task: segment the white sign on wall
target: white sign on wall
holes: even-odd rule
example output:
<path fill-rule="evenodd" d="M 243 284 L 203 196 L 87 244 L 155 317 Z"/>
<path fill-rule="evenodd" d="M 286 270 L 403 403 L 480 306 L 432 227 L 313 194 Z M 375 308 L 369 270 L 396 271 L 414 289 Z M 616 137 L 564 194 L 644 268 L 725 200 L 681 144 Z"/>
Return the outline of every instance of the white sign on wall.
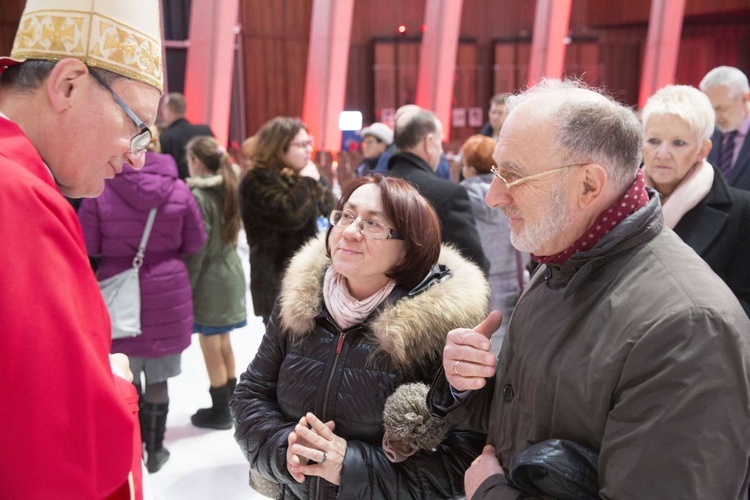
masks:
<path fill-rule="evenodd" d="M 452 126 L 457 128 L 466 126 L 467 118 L 467 112 L 466 108 L 453 108 L 452 117 Z"/>
<path fill-rule="evenodd" d="M 468 116 L 469 127 L 480 127 L 483 125 L 484 117 L 483 109 L 479 107 L 474 107 L 470 108 L 469 107 Z"/>

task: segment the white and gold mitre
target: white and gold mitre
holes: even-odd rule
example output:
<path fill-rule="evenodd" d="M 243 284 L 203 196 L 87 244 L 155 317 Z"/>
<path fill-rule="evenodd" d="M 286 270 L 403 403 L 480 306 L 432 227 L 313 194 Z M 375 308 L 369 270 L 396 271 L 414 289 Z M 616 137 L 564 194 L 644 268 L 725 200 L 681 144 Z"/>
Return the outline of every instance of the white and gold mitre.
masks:
<path fill-rule="evenodd" d="M 148 84 L 163 91 L 163 73 L 159 0 L 28 0 L 14 42 L 10 58 L 0 59 L 0 67 L 14 65 L 29 59 L 58 60 L 66 58 L 78 58 L 89 66 L 101 68 Z"/>

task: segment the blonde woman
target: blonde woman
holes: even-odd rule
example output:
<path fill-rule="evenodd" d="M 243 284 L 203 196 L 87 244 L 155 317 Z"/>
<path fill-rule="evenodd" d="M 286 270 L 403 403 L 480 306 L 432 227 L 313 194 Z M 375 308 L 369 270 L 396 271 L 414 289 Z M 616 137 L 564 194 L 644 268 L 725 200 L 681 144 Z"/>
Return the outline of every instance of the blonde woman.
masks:
<path fill-rule="evenodd" d="M 672 229 L 707 262 L 716 274 L 724 280 L 737 297 L 746 312 L 750 316 L 750 265 L 747 260 L 750 253 L 750 193 L 729 186 L 721 172 L 705 160 L 712 147 L 710 137 L 714 129 L 715 114 L 708 97 L 697 89 L 683 85 L 671 85 L 663 88 L 650 97 L 642 112 L 644 131 L 643 147 L 644 169 L 647 184 L 660 192 L 665 224 Z"/>

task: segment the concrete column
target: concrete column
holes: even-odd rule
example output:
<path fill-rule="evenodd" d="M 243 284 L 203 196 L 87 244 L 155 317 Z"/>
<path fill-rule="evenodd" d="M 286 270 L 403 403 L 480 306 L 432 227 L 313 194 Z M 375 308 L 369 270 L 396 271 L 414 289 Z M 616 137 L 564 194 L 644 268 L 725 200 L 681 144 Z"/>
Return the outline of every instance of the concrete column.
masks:
<path fill-rule="evenodd" d="M 563 75 L 565 53 L 572 5 L 572 0 L 537 0 L 532 39 L 532 43 L 527 84 L 532 85 L 536 83 L 543 77 L 554 78 L 559 78 Z"/>
<path fill-rule="evenodd" d="M 445 141 L 449 141 L 450 135 L 457 48 L 458 44 L 463 0 L 427 0 L 426 4 L 425 21 L 426 30 L 423 35 L 421 44 L 416 99 L 416 104 L 434 112 L 443 124 Z"/>
<path fill-rule="evenodd" d="M 187 106 L 186 118 L 193 123 L 205 123 L 210 125 L 220 144 L 227 145 L 229 130 L 231 96 L 235 43 L 235 29 L 238 20 L 239 0 L 192 0 L 190 20 L 190 34 L 186 65 L 185 88 L 184 92 Z"/>
<path fill-rule="evenodd" d="M 656 91 L 666 85 L 674 83 L 680 43 L 685 6 L 685 0 L 652 0 L 645 54 L 641 77 L 641 83 L 638 104 L 642 109 L 648 98 Z"/>
<path fill-rule="evenodd" d="M 341 133 L 338 129 L 338 120 L 340 112 L 344 110 L 354 0 L 314 0 L 313 4 L 302 117 L 316 143 L 316 149 L 329 152 L 338 152 L 341 147 Z"/>

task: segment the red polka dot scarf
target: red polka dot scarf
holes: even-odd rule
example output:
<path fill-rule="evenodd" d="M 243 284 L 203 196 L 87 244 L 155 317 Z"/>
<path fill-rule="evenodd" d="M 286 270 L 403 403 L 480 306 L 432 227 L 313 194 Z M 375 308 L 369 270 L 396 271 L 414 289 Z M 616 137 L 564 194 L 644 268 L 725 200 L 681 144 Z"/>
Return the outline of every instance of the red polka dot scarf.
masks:
<path fill-rule="evenodd" d="M 636 179 L 623 196 L 607 209 L 602 212 L 586 233 L 567 249 L 560 253 L 550 256 L 537 256 L 532 254 L 532 258 L 539 263 L 552 263 L 562 265 L 573 255 L 580 252 L 589 250 L 598 243 L 600 239 L 621 222 L 636 211 L 646 205 L 649 198 L 646 190 L 643 172 L 639 168 Z"/>

